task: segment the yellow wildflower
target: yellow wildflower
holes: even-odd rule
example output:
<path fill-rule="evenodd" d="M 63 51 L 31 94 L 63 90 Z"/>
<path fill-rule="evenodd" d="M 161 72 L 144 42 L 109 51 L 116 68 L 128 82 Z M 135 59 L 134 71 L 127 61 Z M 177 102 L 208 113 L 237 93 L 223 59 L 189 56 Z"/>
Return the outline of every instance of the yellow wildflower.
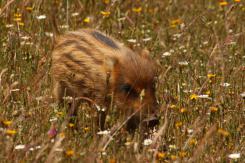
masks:
<path fill-rule="evenodd" d="M 173 104 L 171 105 L 170 106 L 171 109 L 175 109 L 176 107 L 177 106 Z"/>
<path fill-rule="evenodd" d="M 175 125 L 176 128 L 178 128 L 182 126 L 183 124 L 181 121 L 180 122 L 176 122 Z"/>
<path fill-rule="evenodd" d="M 12 135 L 11 136 L 16 134 L 18 132 L 16 130 L 12 130 L 8 129 L 7 131 L 6 129 L 6 134 L 8 135 Z"/>
<path fill-rule="evenodd" d="M 209 74 L 206 76 L 210 79 L 215 78 L 217 76 L 214 74 Z"/>
<path fill-rule="evenodd" d="M 20 26 L 24 26 L 24 23 L 22 22 L 18 22 L 16 23 Z"/>
<path fill-rule="evenodd" d="M 187 111 L 187 109 L 185 108 L 181 108 L 180 111 L 182 113 L 186 113 Z"/>
<path fill-rule="evenodd" d="M 173 28 L 177 27 L 177 25 L 173 24 L 171 24 L 170 27 Z"/>
<path fill-rule="evenodd" d="M 90 18 L 88 17 L 87 17 L 83 19 L 83 22 L 88 23 L 90 22 Z"/>
<path fill-rule="evenodd" d="M 240 0 L 234 0 L 234 2 L 240 2 Z"/>
<path fill-rule="evenodd" d="M 85 127 L 84 129 L 83 127 L 83 130 L 85 133 L 89 131 L 91 129 L 89 127 Z"/>
<path fill-rule="evenodd" d="M 109 163 L 116 163 L 117 162 L 116 159 L 113 158 L 109 160 Z"/>
<path fill-rule="evenodd" d="M 6 120 L 2 122 L 4 123 L 3 124 L 6 126 L 10 126 L 12 123 L 12 121 Z"/>
<path fill-rule="evenodd" d="M 161 160 L 165 158 L 166 157 L 166 153 L 162 152 L 158 152 L 157 155 L 157 159 Z"/>
<path fill-rule="evenodd" d="M 104 17 L 108 17 L 110 15 L 110 11 L 102 11 L 100 12 Z"/>
<path fill-rule="evenodd" d="M 14 16 L 15 18 L 19 18 L 23 15 L 19 13 L 15 13 Z"/>
<path fill-rule="evenodd" d="M 22 20 L 20 17 L 17 17 L 13 19 L 14 21 L 19 22 Z"/>
<path fill-rule="evenodd" d="M 170 27 L 174 27 L 173 28 L 182 23 L 182 20 L 180 19 L 174 19 L 176 20 L 172 20 L 170 23 Z"/>
<path fill-rule="evenodd" d="M 142 7 L 139 7 L 131 9 L 134 11 L 132 12 L 140 13 L 142 11 Z"/>
<path fill-rule="evenodd" d="M 102 1 L 106 4 L 109 4 L 110 2 L 110 0 L 104 0 Z"/>
<path fill-rule="evenodd" d="M 221 128 L 219 130 L 218 128 L 218 133 L 223 136 L 226 137 L 230 135 L 231 134 L 227 131 Z"/>
<path fill-rule="evenodd" d="M 62 132 L 58 135 L 62 138 L 65 138 L 65 134 L 66 133 Z"/>
<path fill-rule="evenodd" d="M 204 93 L 209 96 L 211 95 L 211 91 L 209 90 L 208 90 Z"/>
<path fill-rule="evenodd" d="M 193 100 L 197 100 L 198 98 L 199 97 L 195 94 L 191 94 L 193 95 L 190 95 L 190 99 Z"/>
<path fill-rule="evenodd" d="M 172 155 L 170 156 L 171 160 L 175 161 L 176 159 L 177 161 L 177 156 L 176 155 Z"/>
<path fill-rule="evenodd" d="M 186 157 L 188 153 L 184 151 L 180 151 L 179 154 L 180 157 L 182 158 Z"/>
<path fill-rule="evenodd" d="M 183 21 L 180 19 L 174 19 L 176 20 L 172 20 L 171 23 L 172 24 L 179 24 Z"/>
<path fill-rule="evenodd" d="M 27 12 L 28 11 L 32 11 L 33 9 L 33 7 L 28 7 L 30 6 L 26 7 Z"/>
<path fill-rule="evenodd" d="M 18 22 L 22 21 L 22 17 L 21 19 L 22 15 L 23 14 L 17 13 L 14 14 L 14 19 L 13 20 L 17 22 Z"/>
<path fill-rule="evenodd" d="M 64 113 L 60 111 L 61 112 L 57 112 L 56 114 L 61 117 L 63 117 Z"/>
<path fill-rule="evenodd" d="M 218 3 L 220 4 L 218 5 L 223 6 L 227 6 L 228 4 L 228 2 L 224 1 Z"/>
<path fill-rule="evenodd" d="M 75 126 L 73 123 L 69 123 L 68 125 L 71 129 L 72 128 Z"/>
<path fill-rule="evenodd" d="M 189 145 L 191 145 L 193 146 L 197 144 L 197 140 L 195 138 L 191 138 L 193 139 L 190 139 L 189 143 L 188 141 Z"/>
<path fill-rule="evenodd" d="M 70 157 L 74 155 L 74 151 L 72 150 L 68 150 L 64 153 L 66 153 L 66 155 Z"/>
<path fill-rule="evenodd" d="M 228 93 L 231 95 L 234 95 L 235 93 L 235 92 L 231 90 L 230 89 Z"/>
<path fill-rule="evenodd" d="M 209 108 L 210 110 L 210 112 L 214 113 L 218 111 L 218 108 L 217 107 L 213 107 L 213 106 Z"/>

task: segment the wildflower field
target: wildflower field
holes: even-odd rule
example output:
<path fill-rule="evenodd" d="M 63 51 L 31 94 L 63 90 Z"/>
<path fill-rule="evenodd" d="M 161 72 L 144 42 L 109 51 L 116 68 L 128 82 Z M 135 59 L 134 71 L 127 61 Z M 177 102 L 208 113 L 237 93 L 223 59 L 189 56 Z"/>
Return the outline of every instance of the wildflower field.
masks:
<path fill-rule="evenodd" d="M 113 163 L 122 162 L 245 162 L 245 4 L 244 0 L 120 0 L 0 0 L 0 162 L 108 162 Z M 94 28 L 105 32 L 122 42 L 133 50 L 148 48 L 152 57 L 157 63 L 158 67 L 157 92 L 157 98 L 160 105 L 159 111 L 160 123 L 147 138 L 141 139 L 141 133 L 137 131 L 133 134 L 128 133 L 120 120 L 120 116 L 116 109 L 110 110 L 106 120 L 107 130 L 98 132 L 95 128 L 95 116 L 96 112 L 85 103 L 80 106 L 78 117 L 78 124 L 67 123 L 66 109 L 58 107 L 52 97 L 52 85 L 50 73 L 51 57 L 55 37 L 67 31 L 74 30 L 82 28 Z M 112 128 L 119 122 L 121 125 L 112 132 Z"/>

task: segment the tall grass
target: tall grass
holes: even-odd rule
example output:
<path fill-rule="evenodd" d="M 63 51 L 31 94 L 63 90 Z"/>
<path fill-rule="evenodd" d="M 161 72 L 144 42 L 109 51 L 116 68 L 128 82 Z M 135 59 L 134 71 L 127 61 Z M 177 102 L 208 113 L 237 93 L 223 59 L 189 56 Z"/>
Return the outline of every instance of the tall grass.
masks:
<path fill-rule="evenodd" d="M 54 161 L 69 162 L 84 161 L 127 162 L 171 162 L 175 161 L 192 162 L 243 162 L 245 149 L 244 131 L 245 123 L 245 94 L 245 5 L 242 0 L 218 1 L 211 1 L 189 0 L 184 1 L 140 0 L 133 1 L 107 0 L 56 0 L 52 1 L 44 0 L 9 1 L 3 0 L 0 4 L 0 123 L 0 159 L 4 162 L 48 162 Z M 98 135 L 95 129 L 95 111 L 85 103 L 80 107 L 78 119 L 78 129 L 75 131 L 73 124 L 67 123 L 65 108 L 59 108 L 53 101 L 51 95 L 51 83 L 49 71 L 50 65 L 50 56 L 54 43 L 54 38 L 68 30 L 75 30 L 80 28 L 96 28 L 102 30 L 121 41 L 134 50 L 146 48 L 151 52 L 151 56 L 157 61 L 159 68 L 159 74 L 157 84 L 157 97 L 161 106 L 160 111 L 161 121 L 156 131 L 145 140 L 140 139 L 140 133 L 128 134 L 123 127 L 117 130 L 116 134 Z M 119 113 L 115 110 L 111 110 L 107 119 L 108 131 L 112 128 L 117 128 Z"/>

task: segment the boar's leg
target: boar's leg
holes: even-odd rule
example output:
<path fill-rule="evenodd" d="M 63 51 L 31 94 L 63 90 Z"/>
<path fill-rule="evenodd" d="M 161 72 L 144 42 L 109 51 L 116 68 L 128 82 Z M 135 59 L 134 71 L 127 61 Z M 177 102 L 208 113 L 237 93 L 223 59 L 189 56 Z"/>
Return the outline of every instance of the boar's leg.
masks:
<path fill-rule="evenodd" d="M 70 123 L 74 123 L 78 124 L 77 113 L 78 109 L 80 105 L 80 100 L 78 100 L 74 97 L 73 96 L 72 103 L 69 104 L 68 113 L 70 119 Z"/>
<path fill-rule="evenodd" d="M 80 104 L 80 100 L 78 100 L 75 98 L 75 94 L 70 91 L 65 85 L 65 83 L 61 82 L 55 82 L 54 84 L 54 88 L 53 93 L 55 97 L 58 102 L 59 107 L 65 107 L 65 104 L 64 97 L 69 96 L 73 97 L 71 102 L 66 103 L 68 104 L 67 114 L 69 115 L 70 122 L 73 123 L 75 122 L 75 119 L 77 115 L 77 111 Z"/>
<path fill-rule="evenodd" d="M 111 98 L 109 97 L 105 97 L 104 102 L 102 102 L 103 104 L 101 108 L 99 107 L 97 107 L 97 123 L 101 131 L 105 130 L 105 123 L 107 114 L 110 107 L 111 102 Z"/>
<path fill-rule="evenodd" d="M 103 130 L 101 131 L 105 130 L 105 123 L 106 115 L 107 115 L 106 111 L 98 111 L 98 123 L 97 121 L 99 128 L 100 126 L 100 130 Z"/>
<path fill-rule="evenodd" d="M 54 85 L 53 92 L 54 97 L 58 103 L 59 107 L 63 107 L 64 106 L 64 102 L 63 98 L 65 90 L 64 84 L 63 86 L 60 82 L 54 81 Z"/>
<path fill-rule="evenodd" d="M 128 121 L 126 125 L 126 128 L 129 133 L 134 133 L 137 128 L 138 128 L 140 123 L 140 119 L 139 116 L 135 116 L 131 117 Z"/>

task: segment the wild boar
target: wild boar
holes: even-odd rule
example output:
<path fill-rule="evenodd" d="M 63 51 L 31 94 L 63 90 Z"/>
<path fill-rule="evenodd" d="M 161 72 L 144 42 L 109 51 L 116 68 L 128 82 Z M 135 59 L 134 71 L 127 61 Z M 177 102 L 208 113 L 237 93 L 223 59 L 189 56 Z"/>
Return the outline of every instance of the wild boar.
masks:
<path fill-rule="evenodd" d="M 56 100 L 61 104 L 64 102 L 63 97 L 68 96 L 79 99 L 79 97 L 84 97 L 92 100 L 99 106 L 107 108 L 104 112 L 101 112 L 99 120 L 100 128 L 104 130 L 105 117 L 108 111 L 107 111 L 112 101 L 117 110 L 118 109 L 126 116 L 134 114 L 127 124 L 128 129 L 134 129 L 146 119 L 153 116 L 155 118 L 150 118 L 153 123 L 158 121 L 155 115 L 157 111 L 157 105 L 155 93 L 155 86 L 156 67 L 154 61 L 150 59 L 149 54 L 143 51 L 138 55 L 118 41 L 97 30 L 89 29 L 80 29 L 82 30 L 68 32 L 56 39 L 56 43 L 52 55 L 51 75 L 53 79 L 53 93 Z M 77 100 L 76 104 L 73 107 L 71 114 L 76 114 L 78 106 L 81 100 Z"/>

